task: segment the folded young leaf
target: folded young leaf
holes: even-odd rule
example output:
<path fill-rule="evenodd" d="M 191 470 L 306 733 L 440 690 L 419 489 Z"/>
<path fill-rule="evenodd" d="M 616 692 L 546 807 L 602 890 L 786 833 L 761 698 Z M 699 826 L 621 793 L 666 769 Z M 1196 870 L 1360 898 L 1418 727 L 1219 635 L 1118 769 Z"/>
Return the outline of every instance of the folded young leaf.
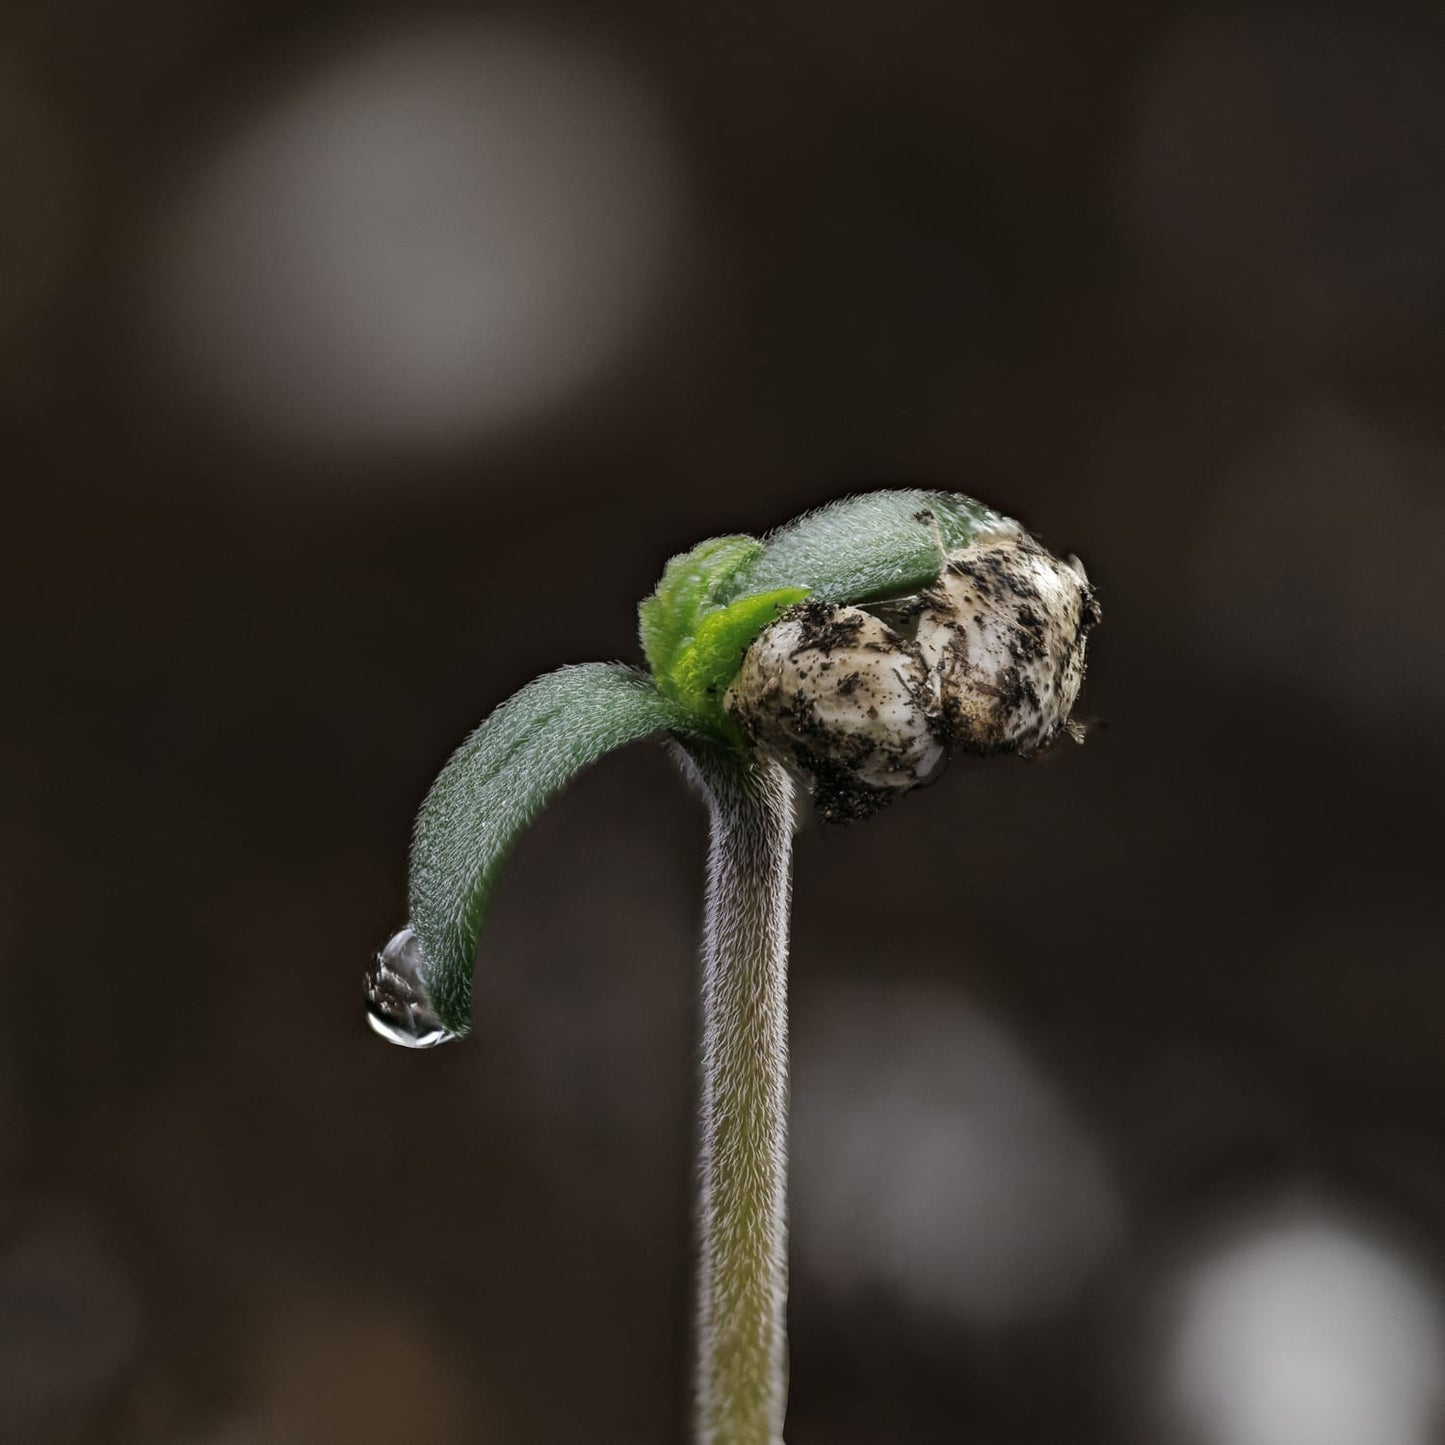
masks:
<path fill-rule="evenodd" d="M 763 543 L 742 533 L 710 538 L 670 560 L 654 592 L 639 605 L 639 630 L 644 652 L 655 678 L 667 678 L 680 654 L 694 640 L 700 621 L 716 606 L 715 595 L 737 569 L 761 553 Z"/>
<path fill-rule="evenodd" d="M 753 594 L 707 613 L 700 619 L 694 636 L 676 658 L 669 675 L 660 680 L 663 687 L 679 699 L 693 715 L 711 722 L 721 714 L 723 694 L 738 671 L 749 645 L 764 627 L 775 620 L 788 608 L 808 596 L 806 588 L 785 588 L 772 592 Z"/>
<path fill-rule="evenodd" d="M 458 749 L 429 791 L 416 823 L 412 849 L 410 900 L 411 924 L 422 953 L 421 978 L 432 1010 L 450 1035 L 467 1033 L 475 949 L 499 872 L 514 842 L 551 798 L 580 771 L 617 746 L 662 734 L 690 732 L 692 725 L 679 705 L 663 695 L 645 673 L 615 663 L 569 666 L 534 680 L 498 707 Z"/>

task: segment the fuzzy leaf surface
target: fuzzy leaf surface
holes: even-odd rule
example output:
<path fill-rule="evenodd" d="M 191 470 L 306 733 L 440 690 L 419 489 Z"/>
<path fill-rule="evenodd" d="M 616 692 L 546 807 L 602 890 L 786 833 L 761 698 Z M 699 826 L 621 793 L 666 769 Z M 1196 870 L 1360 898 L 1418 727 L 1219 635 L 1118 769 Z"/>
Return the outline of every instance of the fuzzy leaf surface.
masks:
<path fill-rule="evenodd" d="M 698 623 L 695 635 L 676 660 L 667 683 L 681 702 L 695 715 L 703 716 L 720 707 L 724 692 L 741 667 L 743 656 L 753 639 L 785 610 L 808 595 L 806 588 L 789 587 L 767 592 L 750 594 L 704 615 Z"/>
<path fill-rule="evenodd" d="M 737 534 L 708 539 L 669 561 L 655 590 L 639 607 L 639 627 L 644 653 L 656 678 L 668 678 L 680 654 L 694 640 L 701 618 L 716 605 L 715 596 L 739 569 L 762 553 L 762 543 L 749 535 Z"/>
<path fill-rule="evenodd" d="M 1008 523 L 1004 517 L 963 494 L 911 489 L 878 491 L 843 499 L 791 521 L 764 539 L 762 551 L 730 577 L 718 600 L 726 602 L 745 595 L 789 587 L 805 587 L 816 599 L 838 603 L 868 602 L 916 591 L 936 581 L 941 570 L 942 554 L 963 546 L 979 532 Z"/>
<path fill-rule="evenodd" d="M 693 731 L 687 715 L 643 673 L 620 663 L 568 666 L 534 680 L 496 708 L 458 749 L 429 790 L 416 822 L 411 855 L 410 918 L 426 957 L 426 983 L 441 1021 L 455 1033 L 467 1032 L 475 948 L 501 868 L 518 836 L 566 783 L 601 756 L 624 744 L 669 733 Z"/>

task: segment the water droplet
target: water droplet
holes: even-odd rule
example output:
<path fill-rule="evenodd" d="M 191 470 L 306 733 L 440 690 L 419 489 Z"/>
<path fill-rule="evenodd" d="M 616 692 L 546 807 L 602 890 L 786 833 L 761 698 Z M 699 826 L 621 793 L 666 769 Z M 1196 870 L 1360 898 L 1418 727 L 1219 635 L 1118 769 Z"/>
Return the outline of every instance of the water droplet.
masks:
<path fill-rule="evenodd" d="M 460 1037 L 443 1025 L 432 1002 L 423 974 L 425 958 L 420 941 L 409 925 L 395 934 L 377 956 L 366 976 L 367 1021 L 372 1030 L 390 1042 L 407 1048 L 428 1048 Z"/>

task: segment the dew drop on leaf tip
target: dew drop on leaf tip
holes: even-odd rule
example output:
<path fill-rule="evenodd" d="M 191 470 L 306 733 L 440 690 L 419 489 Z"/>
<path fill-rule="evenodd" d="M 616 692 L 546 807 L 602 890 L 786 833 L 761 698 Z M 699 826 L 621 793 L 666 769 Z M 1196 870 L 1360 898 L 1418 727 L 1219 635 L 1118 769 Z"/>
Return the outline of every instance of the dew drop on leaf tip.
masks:
<path fill-rule="evenodd" d="M 395 934 L 377 955 L 365 978 L 367 1022 L 374 1032 L 390 1042 L 406 1048 L 429 1048 L 459 1037 L 443 1025 L 435 1009 L 422 974 L 424 959 L 420 941 L 409 925 Z"/>

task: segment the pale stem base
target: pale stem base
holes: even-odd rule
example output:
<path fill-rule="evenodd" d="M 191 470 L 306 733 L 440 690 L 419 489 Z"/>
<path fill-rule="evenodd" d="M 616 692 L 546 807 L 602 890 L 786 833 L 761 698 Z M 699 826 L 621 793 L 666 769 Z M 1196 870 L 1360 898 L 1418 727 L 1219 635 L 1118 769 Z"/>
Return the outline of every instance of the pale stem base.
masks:
<path fill-rule="evenodd" d="M 699 746 L 688 750 L 688 761 L 708 800 L 711 826 L 703 946 L 703 1014 L 697 1423 L 698 1445 L 781 1445 L 786 1396 L 786 1195 L 788 1086 L 786 976 L 794 814 L 792 781 L 778 762 Z"/>

